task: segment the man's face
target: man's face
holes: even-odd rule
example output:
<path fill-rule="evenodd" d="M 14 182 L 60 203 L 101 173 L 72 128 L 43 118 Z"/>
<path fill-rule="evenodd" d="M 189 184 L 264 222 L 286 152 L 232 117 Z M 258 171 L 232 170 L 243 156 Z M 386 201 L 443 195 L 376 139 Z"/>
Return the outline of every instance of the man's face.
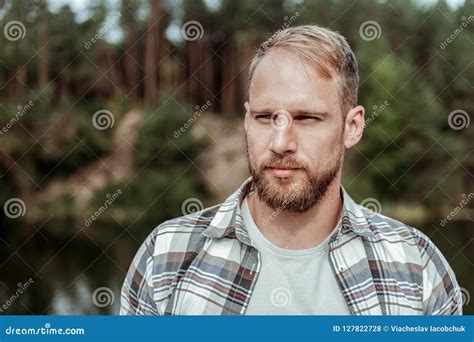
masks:
<path fill-rule="evenodd" d="M 294 212 L 303 212 L 311 208 L 321 200 L 330 184 L 340 173 L 344 151 L 343 135 L 344 127 L 344 118 L 341 111 L 335 78 L 325 79 L 320 76 L 315 68 L 300 58 L 281 49 L 273 49 L 261 60 L 256 69 L 252 79 L 249 102 L 245 104 L 246 112 L 245 122 L 249 168 L 255 182 L 259 198 L 274 210 Z"/>

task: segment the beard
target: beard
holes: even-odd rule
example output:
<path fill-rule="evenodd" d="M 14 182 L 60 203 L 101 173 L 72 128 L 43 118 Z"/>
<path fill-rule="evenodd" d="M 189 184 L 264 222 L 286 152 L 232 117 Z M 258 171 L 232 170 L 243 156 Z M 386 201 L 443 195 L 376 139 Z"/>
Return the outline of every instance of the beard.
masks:
<path fill-rule="evenodd" d="M 343 154 L 343 149 L 341 148 L 332 159 L 327 162 L 316 171 L 312 171 L 303 163 L 290 156 L 284 156 L 275 154 L 266 160 L 258 167 L 255 166 L 249 153 L 247 144 L 247 150 L 248 166 L 256 188 L 258 197 L 272 209 L 279 212 L 304 212 L 314 207 L 319 204 L 326 194 L 329 187 L 338 174 L 342 166 Z M 289 177 L 281 178 L 272 175 L 270 168 L 297 168 L 299 170 Z"/>

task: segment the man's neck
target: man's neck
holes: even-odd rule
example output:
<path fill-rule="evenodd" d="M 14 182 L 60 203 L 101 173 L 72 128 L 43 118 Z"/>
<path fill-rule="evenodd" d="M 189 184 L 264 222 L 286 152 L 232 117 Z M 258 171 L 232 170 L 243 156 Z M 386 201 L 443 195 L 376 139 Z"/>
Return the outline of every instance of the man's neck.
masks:
<path fill-rule="evenodd" d="M 314 247 L 324 241 L 333 230 L 338 222 L 342 211 L 342 200 L 340 192 L 340 180 L 336 178 L 327 190 L 326 194 L 318 204 L 305 212 L 301 213 L 288 212 L 284 211 L 278 212 L 268 206 L 265 202 L 261 201 L 256 193 L 254 193 L 248 197 L 248 205 L 253 218 L 256 224 L 265 237 L 279 247 L 289 249 L 304 249 Z"/>

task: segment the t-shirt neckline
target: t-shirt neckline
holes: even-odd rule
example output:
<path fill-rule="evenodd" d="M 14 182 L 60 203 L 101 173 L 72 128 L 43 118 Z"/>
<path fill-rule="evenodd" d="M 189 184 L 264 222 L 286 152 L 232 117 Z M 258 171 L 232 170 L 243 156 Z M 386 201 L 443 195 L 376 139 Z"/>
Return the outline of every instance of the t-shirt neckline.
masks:
<path fill-rule="evenodd" d="M 287 249 L 278 246 L 269 240 L 261 231 L 256 224 L 251 214 L 248 204 L 248 199 L 247 196 L 243 199 L 241 206 L 241 210 L 243 221 L 246 227 L 251 240 L 258 245 L 261 245 L 269 251 L 277 255 L 289 257 L 306 256 L 323 252 L 329 248 L 329 241 L 332 235 L 340 228 L 342 215 L 340 217 L 338 222 L 334 228 L 324 241 L 323 241 L 318 245 L 313 247 L 302 249 Z"/>

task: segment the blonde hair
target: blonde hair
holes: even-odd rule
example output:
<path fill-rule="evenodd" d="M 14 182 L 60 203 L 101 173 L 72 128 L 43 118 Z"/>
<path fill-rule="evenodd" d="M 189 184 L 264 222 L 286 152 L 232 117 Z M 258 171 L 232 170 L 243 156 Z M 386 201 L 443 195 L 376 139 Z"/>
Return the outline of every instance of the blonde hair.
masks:
<path fill-rule="evenodd" d="M 315 25 L 302 25 L 278 31 L 260 45 L 253 58 L 249 70 L 249 88 L 256 68 L 261 60 L 271 49 L 279 47 L 287 50 L 303 58 L 316 66 L 318 71 L 323 78 L 330 79 L 335 76 L 338 83 L 339 94 L 342 112 L 345 115 L 349 110 L 357 105 L 357 97 L 359 81 L 357 61 L 349 45 L 344 37 L 335 31 Z"/>

